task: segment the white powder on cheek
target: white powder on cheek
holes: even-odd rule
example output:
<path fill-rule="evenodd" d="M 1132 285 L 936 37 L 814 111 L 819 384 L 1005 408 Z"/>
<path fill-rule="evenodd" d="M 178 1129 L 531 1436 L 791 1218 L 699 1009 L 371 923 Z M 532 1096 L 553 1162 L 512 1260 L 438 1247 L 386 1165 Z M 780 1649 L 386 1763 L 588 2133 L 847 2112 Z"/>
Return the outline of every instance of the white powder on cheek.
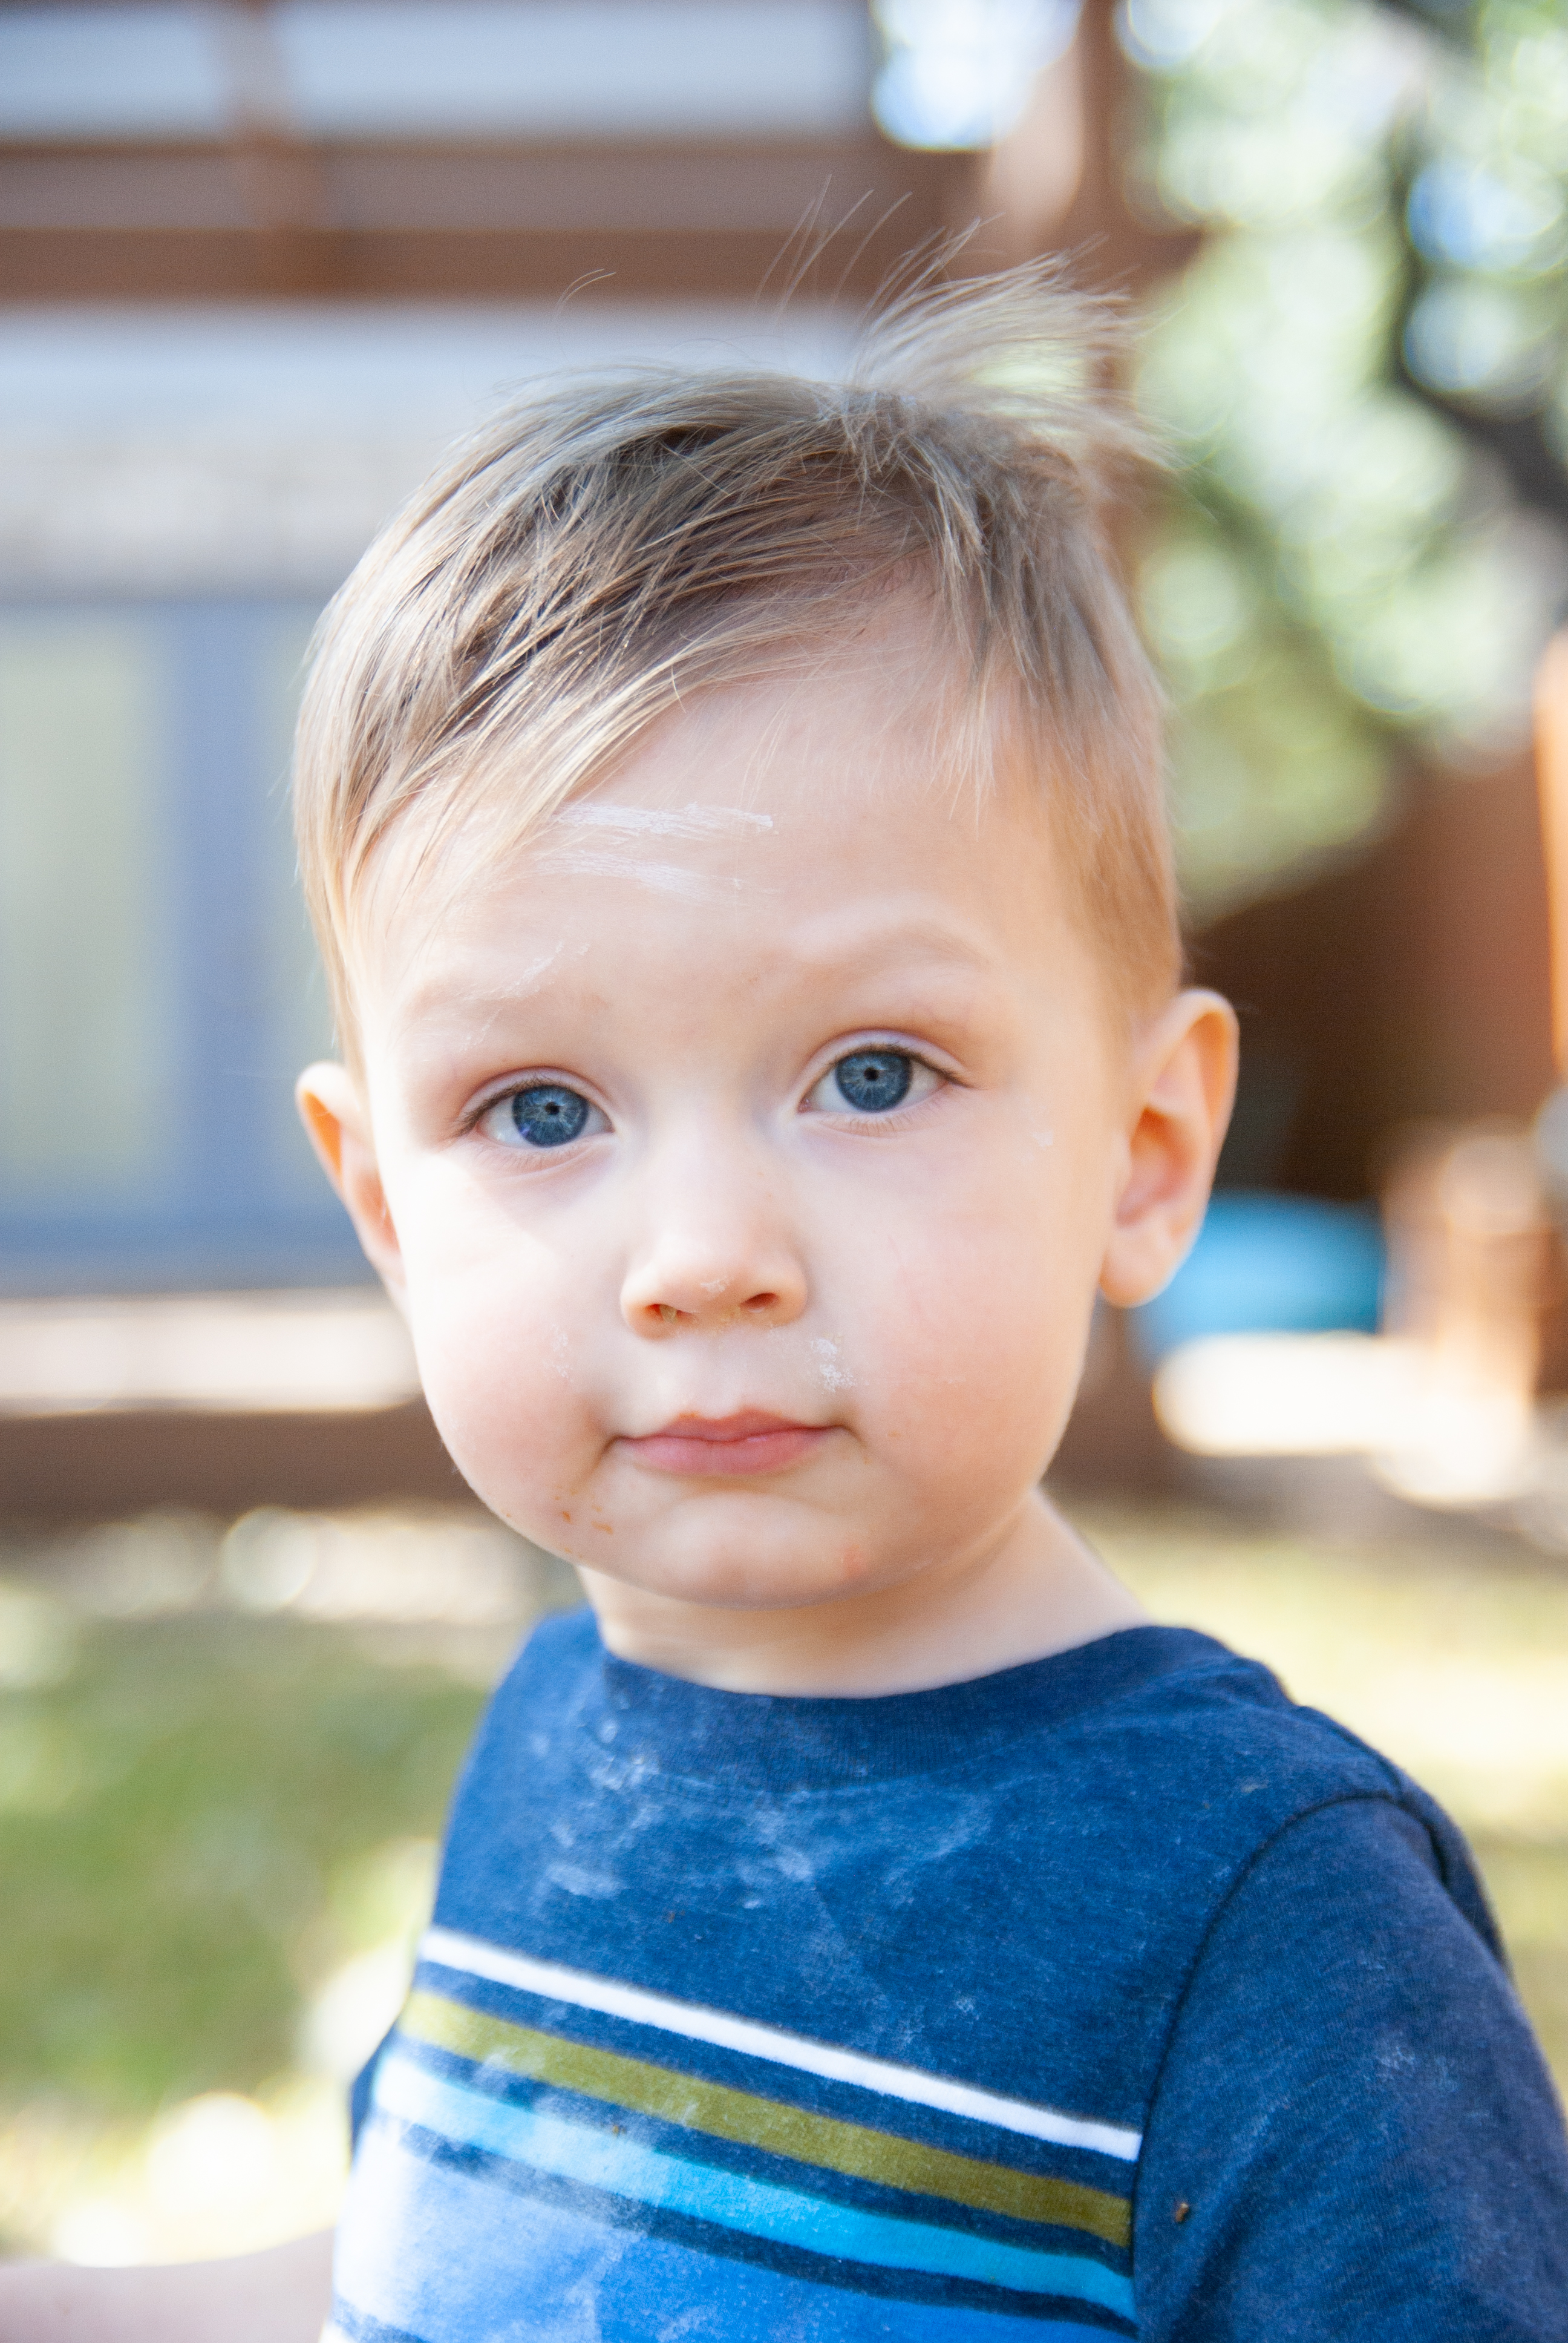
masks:
<path fill-rule="evenodd" d="M 1024 1094 L 1019 1101 L 1026 1134 L 1036 1149 L 1042 1151 L 1050 1151 L 1055 1144 L 1055 1133 L 1042 1101 Z"/>
<path fill-rule="evenodd" d="M 839 1346 L 836 1341 L 825 1337 L 813 1339 L 809 1347 L 819 1363 L 816 1371 L 819 1381 L 827 1392 L 835 1392 L 854 1388 L 854 1377 L 839 1363 Z"/>

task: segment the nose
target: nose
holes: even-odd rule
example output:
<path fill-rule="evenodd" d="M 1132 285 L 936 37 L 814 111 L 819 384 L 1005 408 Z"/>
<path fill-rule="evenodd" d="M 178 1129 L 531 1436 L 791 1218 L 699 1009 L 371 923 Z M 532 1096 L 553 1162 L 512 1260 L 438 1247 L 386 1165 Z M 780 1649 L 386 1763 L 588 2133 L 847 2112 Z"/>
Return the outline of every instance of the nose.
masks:
<path fill-rule="evenodd" d="M 628 1267 L 621 1295 L 622 1316 L 634 1332 L 650 1339 L 666 1339 L 680 1332 L 712 1331 L 737 1324 L 783 1325 L 798 1318 L 807 1306 L 808 1282 L 799 1246 L 760 1167 L 716 1156 L 710 1146 L 699 1165 L 689 1152 L 660 1166 L 645 1192 L 644 1234 Z"/>

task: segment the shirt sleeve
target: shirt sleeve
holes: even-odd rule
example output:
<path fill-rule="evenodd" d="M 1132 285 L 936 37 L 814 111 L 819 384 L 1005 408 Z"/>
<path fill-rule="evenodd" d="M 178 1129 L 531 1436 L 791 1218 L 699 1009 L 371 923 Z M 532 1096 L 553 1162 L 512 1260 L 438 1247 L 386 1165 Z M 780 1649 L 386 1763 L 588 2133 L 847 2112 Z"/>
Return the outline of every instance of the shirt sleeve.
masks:
<path fill-rule="evenodd" d="M 1214 1922 L 1174 2025 L 1148 2130 L 1138 2185 L 1134 2262 L 1140 2337 L 1153 2343 L 1568 2343 L 1568 2146 L 1551 2079 L 1504 1969 L 1441 1875 L 1453 1864 L 1419 1816 L 1388 1800 L 1363 1797 L 1320 1808 L 1287 1825 L 1254 1862 Z"/>

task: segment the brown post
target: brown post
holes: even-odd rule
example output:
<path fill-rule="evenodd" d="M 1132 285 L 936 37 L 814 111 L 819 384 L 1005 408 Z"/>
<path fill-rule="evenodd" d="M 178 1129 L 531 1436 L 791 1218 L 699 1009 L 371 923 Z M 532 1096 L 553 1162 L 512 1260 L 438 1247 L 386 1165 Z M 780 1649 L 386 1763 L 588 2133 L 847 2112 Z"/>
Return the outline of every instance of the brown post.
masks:
<path fill-rule="evenodd" d="M 1538 669 L 1535 696 L 1535 723 L 1538 785 L 1549 902 L 1553 1049 L 1560 1076 L 1568 1071 L 1568 630 L 1550 641 Z"/>

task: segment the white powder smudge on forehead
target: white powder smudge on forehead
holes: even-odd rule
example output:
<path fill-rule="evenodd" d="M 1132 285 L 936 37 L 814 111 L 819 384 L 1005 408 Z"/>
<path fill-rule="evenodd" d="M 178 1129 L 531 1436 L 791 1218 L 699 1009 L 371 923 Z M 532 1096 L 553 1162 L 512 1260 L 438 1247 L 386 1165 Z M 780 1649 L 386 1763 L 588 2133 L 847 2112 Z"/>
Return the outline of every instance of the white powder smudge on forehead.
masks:
<path fill-rule="evenodd" d="M 697 905 L 740 890 L 743 882 L 737 872 L 726 882 L 710 872 L 671 862 L 643 860 L 643 842 L 652 838 L 668 841 L 740 840 L 774 829 L 771 816 L 739 808 L 692 804 L 677 810 L 589 803 L 567 804 L 553 819 L 552 828 L 590 832 L 592 842 L 544 845 L 538 858 L 540 868 L 574 875 L 634 880 L 640 886 Z"/>
<path fill-rule="evenodd" d="M 737 808 L 690 804 L 678 810 L 623 807 L 590 802 L 565 805 L 554 818 L 558 824 L 628 836 L 655 835 L 675 839 L 691 839 L 773 830 L 771 816 Z"/>
<path fill-rule="evenodd" d="M 580 876 L 634 880 L 638 885 L 693 903 L 709 903 L 722 890 L 719 882 L 705 873 L 692 871 L 678 865 L 632 860 L 625 852 L 598 852 L 567 848 L 549 850 L 539 857 L 540 866 L 550 871 Z M 731 889 L 740 883 L 732 880 Z"/>

